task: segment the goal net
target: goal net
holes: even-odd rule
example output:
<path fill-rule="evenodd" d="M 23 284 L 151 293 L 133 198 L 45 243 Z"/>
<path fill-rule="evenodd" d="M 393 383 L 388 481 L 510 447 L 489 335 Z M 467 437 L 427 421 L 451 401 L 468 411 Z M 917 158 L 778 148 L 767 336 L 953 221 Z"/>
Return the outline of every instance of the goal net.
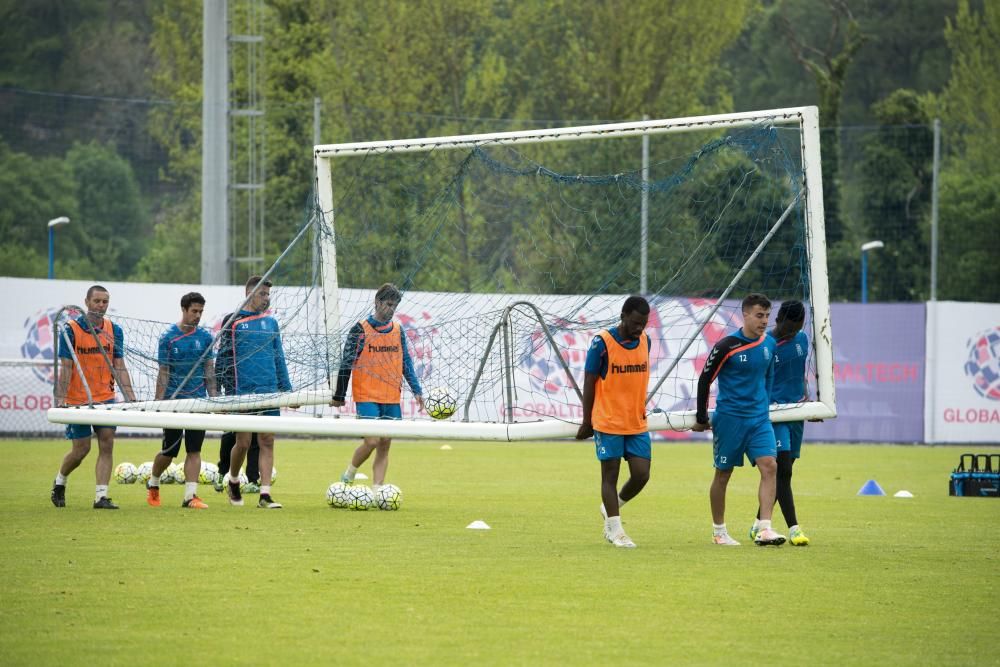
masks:
<path fill-rule="evenodd" d="M 293 390 L 283 394 L 152 401 L 158 364 L 153 346 L 163 323 L 116 320 L 133 332 L 129 362 L 140 403 L 113 407 L 117 423 L 302 433 L 453 438 L 518 439 L 571 436 L 580 420 L 584 361 L 592 336 L 617 323 L 626 296 L 640 292 L 650 301 L 651 375 L 648 405 L 650 428 L 669 436 L 692 426 L 698 375 L 714 343 L 740 324 L 740 300 L 749 292 L 765 292 L 775 303 L 794 298 L 807 303 L 806 330 L 811 342 L 810 396 L 800 403 L 773 407 L 777 421 L 835 416 L 817 114 L 814 107 L 513 133 L 316 146 L 316 210 L 267 275 L 274 282 L 272 312 L 278 321 Z M 344 411 L 328 407 L 349 329 L 372 312 L 374 291 L 383 282 L 395 282 L 405 293 L 396 314 L 422 388 L 444 387 L 458 399 L 458 413 L 449 421 L 435 421 L 418 411 L 404 383 L 403 420 L 396 422 L 341 419 L 352 414 L 351 396 Z M 263 407 L 285 407 L 279 427 L 270 418 L 233 413 Z M 80 410 L 52 410 L 54 421 L 81 419 Z"/>

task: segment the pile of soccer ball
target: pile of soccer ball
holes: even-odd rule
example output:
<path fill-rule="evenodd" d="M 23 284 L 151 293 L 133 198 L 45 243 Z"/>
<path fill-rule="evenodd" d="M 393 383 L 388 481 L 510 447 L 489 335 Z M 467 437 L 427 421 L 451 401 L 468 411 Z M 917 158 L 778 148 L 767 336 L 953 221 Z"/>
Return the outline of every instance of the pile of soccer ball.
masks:
<path fill-rule="evenodd" d="M 335 508 L 344 508 L 358 511 L 362 511 L 374 508 L 390 511 L 399 509 L 402 502 L 402 493 L 398 486 L 391 484 L 383 485 L 375 491 L 364 485 L 346 484 L 342 482 L 336 482 L 330 485 L 326 493 L 327 504 Z"/>
<path fill-rule="evenodd" d="M 153 464 L 150 460 L 138 466 L 128 462 L 122 462 L 115 467 L 113 477 L 118 484 L 131 484 L 138 483 L 145 487 L 152 474 Z M 184 484 L 186 480 L 183 463 L 173 462 L 163 472 L 160 477 L 160 484 Z M 216 485 L 220 479 L 220 472 L 217 465 L 203 460 L 197 481 L 201 484 L 206 484 Z M 259 493 L 259 485 L 250 481 L 242 470 L 240 474 L 241 491 L 245 493 Z M 278 474 L 276 469 L 272 467 L 272 485 L 277 481 Z M 227 472 L 222 477 L 223 483 L 228 483 L 230 478 Z"/>

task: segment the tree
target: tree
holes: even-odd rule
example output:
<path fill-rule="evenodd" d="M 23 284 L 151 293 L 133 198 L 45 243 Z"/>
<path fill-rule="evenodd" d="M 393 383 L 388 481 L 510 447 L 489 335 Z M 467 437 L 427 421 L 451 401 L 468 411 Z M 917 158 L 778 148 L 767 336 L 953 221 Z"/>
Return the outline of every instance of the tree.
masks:
<path fill-rule="evenodd" d="M 819 93 L 820 126 L 827 130 L 821 134 L 821 147 L 824 183 L 824 207 L 827 243 L 831 245 L 838 243 L 844 236 L 840 211 L 841 202 L 840 181 L 840 113 L 843 91 L 848 72 L 857 52 L 869 40 L 844 0 L 826 0 L 827 8 L 831 16 L 827 38 L 821 47 L 814 46 L 801 37 L 792 23 L 784 16 L 779 16 L 779 23 L 786 40 L 796 59 L 806 71 L 813 76 Z"/>
<path fill-rule="evenodd" d="M 863 32 L 872 37 L 855 55 L 849 76 L 844 83 L 841 104 L 841 124 L 845 126 L 869 125 L 875 120 L 871 106 L 884 98 L 889 91 L 905 88 L 922 92 L 940 90 L 948 80 L 949 56 L 943 30 L 946 18 L 955 15 L 958 0 L 881 0 L 877 2 L 851 2 L 851 9 Z M 831 26 L 829 3 L 824 0 L 761 0 L 744 25 L 744 30 L 723 56 L 723 63 L 732 73 L 731 88 L 736 110 L 745 110 L 789 107 L 821 103 L 813 74 L 801 66 L 785 40 L 783 24 L 786 19 L 803 43 L 819 47 L 827 40 Z"/>
<path fill-rule="evenodd" d="M 165 206 L 154 228 L 154 236 L 147 251 L 136 265 L 131 278 L 138 281 L 149 282 L 171 282 L 197 284 L 201 282 L 201 267 L 200 256 L 194 250 L 200 247 L 201 231 L 199 201 L 184 199 L 171 206 Z"/>
<path fill-rule="evenodd" d="M 870 136 L 864 148 L 861 169 L 860 199 L 863 203 L 860 226 L 865 233 L 864 238 L 885 240 L 886 248 L 870 256 L 872 269 L 880 278 L 869 287 L 870 299 L 884 301 L 909 301 L 924 300 L 928 295 L 929 219 L 932 185 L 933 136 L 929 118 L 920 97 L 912 90 L 897 90 L 873 107 L 873 111 L 880 124 L 879 131 Z"/>
<path fill-rule="evenodd" d="M 1000 7 L 994 2 L 985 2 L 982 12 L 974 11 L 966 0 L 962 0 L 954 21 L 949 20 L 945 33 L 952 55 L 951 78 L 936 103 L 942 115 L 947 147 L 951 149 L 944 161 L 941 179 L 940 212 L 939 298 L 994 302 L 1000 302 L 1000 237 L 997 233 L 997 222 L 1000 218 L 1000 94 L 1000 61 L 995 57 L 1000 51 Z"/>
<path fill-rule="evenodd" d="M 144 253 L 147 242 L 148 216 L 131 166 L 110 147 L 94 143 L 74 145 L 67 153 L 66 161 L 76 184 L 76 195 L 79 211 L 79 229 L 86 230 L 82 240 L 88 256 L 105 277 L 114 280 L 125 280 Z"/>
<path fill-rule="evenodd" d="M 47 273 L 47 220 L 61 216 L 68 216 L 75 221 L 79 218 L 75 184 L 71 172 L 62 160 L 55 158 L 35 158 L 25 153 L 16 152 L 0 139 L 0 237 L 2 241 L 3 275 L 26 277 L 45 277 Z M 72 224 L 59 230 L 59 258 L 66 259 L 80 256 L 79 244 L 80 232 Z"/>

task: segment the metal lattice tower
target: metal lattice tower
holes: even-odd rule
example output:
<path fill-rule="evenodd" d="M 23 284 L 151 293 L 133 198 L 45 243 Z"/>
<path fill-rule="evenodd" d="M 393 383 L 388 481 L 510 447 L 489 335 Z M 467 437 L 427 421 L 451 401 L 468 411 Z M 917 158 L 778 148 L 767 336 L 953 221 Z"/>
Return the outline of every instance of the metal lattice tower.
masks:
<path fill-rule="evenodd" d="M 230 74 L 228 122 L 229 130 L 228 202 L 232 222 L 229 226 L 229 277 L 238 284 L 251 274 L 260 272 L 263 268 L 265 233 L 265 114 L 259 81 L 263 74 L 264 52 L 262 29 L 264 14 L 263 0 L 234 0 L 229 6 L 227 43 L 229 52 Z"/>

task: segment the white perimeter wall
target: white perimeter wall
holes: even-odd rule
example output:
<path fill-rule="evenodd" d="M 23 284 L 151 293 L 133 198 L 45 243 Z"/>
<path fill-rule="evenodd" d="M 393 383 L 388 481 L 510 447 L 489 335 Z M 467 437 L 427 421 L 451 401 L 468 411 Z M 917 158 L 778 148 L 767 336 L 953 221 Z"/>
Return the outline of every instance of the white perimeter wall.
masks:
<path fill-rule="evenodd" d="M 927 371 L 925 375 L 925 441 L 947 443 L 1000 443 L 1000 304 L 945 302 L 927 303 Z"/>

